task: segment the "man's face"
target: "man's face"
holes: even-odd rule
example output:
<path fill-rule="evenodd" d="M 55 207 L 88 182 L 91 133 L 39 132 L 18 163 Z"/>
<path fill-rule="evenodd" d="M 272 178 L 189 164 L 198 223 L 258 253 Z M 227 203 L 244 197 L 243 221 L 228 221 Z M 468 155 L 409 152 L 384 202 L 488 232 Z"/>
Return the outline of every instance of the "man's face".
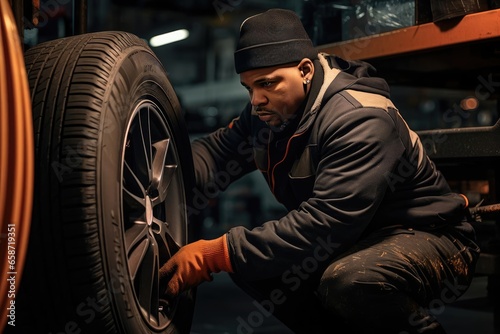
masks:
<path fill-rule="evenodd" d="M 278 127 L 286 121 L 290 120 L 295 114 L 306 96 L 306 91 L 304 88 L 304 81 L 303 70 L 301 73 L 301 63 L 288 66 L 279 65 L 275 67 L 261 68 L 247 71 L 240 74 L 240 80 L 242 85 L 248 90 L 250 97 L 250 101 L 260 119 L 272 127 Z"/>

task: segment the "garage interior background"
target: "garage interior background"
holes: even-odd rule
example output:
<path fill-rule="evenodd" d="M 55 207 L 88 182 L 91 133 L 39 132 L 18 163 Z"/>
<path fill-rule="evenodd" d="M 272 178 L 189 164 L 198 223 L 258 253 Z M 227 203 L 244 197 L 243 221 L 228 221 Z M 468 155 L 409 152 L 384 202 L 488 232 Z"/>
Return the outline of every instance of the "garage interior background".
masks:
<path fill-rule="evenodd" d="M 239 78 L 234 71 L 233 54 L 241 22 L 247 17 L 274 7 L 287 8 L 299 13 L 315 45 L 319 46 L 432 21 L 428 1 L 356 0 L 311 0 L 307 1 L 295 0 L 192 0 L 174 1 L 152 0 L 87 0 L 86 31 L 121 30 L 135 34 L 148 42 L 163 64 L 178 95 L 185 113 L 190 136 L 194 138 L 226 124 L 238 114 L 248 100 L 247 91 L 239 84 Z M 496 100 L 480 100 L 472 98 L 475 93 L 470 90 L 406 85 L 402 86 L 392 85 L 393 99 L 414 130 L 494 125 L 498 119 L 498 109 Z M 203 227 L 207 230 L 214 226 L 225 229 L 233 225 L 244 225 L 253 226 L 284 213 L 281 205 L 275 202 L 262 177 L 255 173 L 243 178 L 218 197 L 206 209 Z M 80 15 L 71 0 L 41 0 L 36 23 L 24 16 L 24 49 L 45 41 L 72 35 L 76 18 Z M 152 46 L 151 37 L 179 30 L 187 31 L 187 38 L 173 43 L 160 46 Z M 483 7 L 475 10 L 496 8 L 496 1 L 477 1 Z M 480 200 L 481 193 L 469 193 L 472 203 Z M 457 112 L 467 111 L 467 117 L 451 117 Z"/>
<path fill-rule="evenodd" d="M 189 133 L 193 139 L 226 124 L 238 114 L 248 100 L 247 92 L 241 85 L 233 67 L 233 54 L 241 22 L 249 16 L 276 7 L 292 9 L 300 15 L 315 45 L 319 46 L 433 21 L 428 9 L 430 0 L 184 0 L 180 1 L 158 0 L 87 0 L 86 27 L 87 32 L 117 30 L 130 32 L 150 43 L 152 37 L 182 29 L 187 29 L 188 37 L 173 43 L 155 47 L 149 44 L 163 64 L 184 108 Z M 425 69 L 415 62 L 413 72 L 399 74 L 407 77 L 405 86 L 391 83 L 393 100 L 414 130 L 492 126 L 499 121 L 498 96 L 486 99 L 478 99 L 475 90 L 479 76 L 475 70 L 486 64 L 490 67 L 481 73 L 492 74 L 491 83 L 500 84 L 498 65 L 499 47 L 493 44 L 477 50 L 477 58 L 467 59 L 472 53 L 454 53 L 434 58 Z M 254 226 L 285 213 L 283 207 L 275 201 L 260 173 L 252 173 L 234 184 L 206 207 L 199 232 L 202 237 L 216 236 L 234 225 Z M 78 11 L 73 8 L 75 0 L 40 0 L 37 25 L 28 15 L 23 18 L 23 40 L 25 50 L 42 42 L 72 35 Z M 472 205 L 490 195 L 500 187 L 489 189 L 481 174 L 480 181 L 463 181 Z M 450 82 L 465 74 L 471 85 L 440 86 L 444 75 L 452 75 Z M 478 0 L 479 11 L 500 8 L 498 0 Z M 496 224 L 483 224 L 483 235 L 498 236 Z M 500 246 L 499 238 L 483 238 L 492 244 L 496 255 Z M 500 316 L 495 317 L 495 332 L 500 332 Z M 438 72 L 441 67 L 452 68 L 447 72 Z M 459 315 L 450 313 L 453 324 Z M 484 304 L 474 304 L 475 312 Z M 14 7 L 20 0 L 10 0 Z M 476 315 L 476 323 L 480 323 L 481 317 Z M 219 297 L 214 289 L 214 300 Z M 462 73 L 462 64 L 468 64 Z M 421 84 L 433 81 L 433 85 Z M 499 267 L 495 261 L 494 271 Z M 490 333 L 486 330 L 477 333 Z"/>

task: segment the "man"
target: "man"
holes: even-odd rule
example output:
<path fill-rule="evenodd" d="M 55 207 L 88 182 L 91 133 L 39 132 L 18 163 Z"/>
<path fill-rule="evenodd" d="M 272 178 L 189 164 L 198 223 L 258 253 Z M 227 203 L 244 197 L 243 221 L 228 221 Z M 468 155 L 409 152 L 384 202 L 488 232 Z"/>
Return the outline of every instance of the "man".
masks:
<path fill-rule="evenodd" d="M 369 76 L 373 68 L 365 62 L 344 60 L 332 55 L 318 54 L 296 14 L 289 10 L 273 9 L 246 19 L 241 26 L 239 42 L 235 54 L 235 65 L 242 84 L 249 92 L 250 102 L 244 111 L 226 127 L 194 142 L 192 146 L 198 186 L 206 191 L 222 173 L 232 181 L 258 168 L 277 199 L 289 210 L 287 215 L 251 230 L 236 226 L 217 239 L 197 241 L 182 248 L 159 270 L 169 298 L 210 279 L 213 272 L 228 271 L 236 283 L 296 333 L 445 333 L 429 311 L 429 307 L 454 301 L 467 289 L 472 279 L 479 250 L 474 241 L 474 231 L 465 218 L 467 198 L 452 192 L 443 177 L 426 155 L 417 134 L 410 130 L 389 98 L 389 88 L 383 79 Z"/>

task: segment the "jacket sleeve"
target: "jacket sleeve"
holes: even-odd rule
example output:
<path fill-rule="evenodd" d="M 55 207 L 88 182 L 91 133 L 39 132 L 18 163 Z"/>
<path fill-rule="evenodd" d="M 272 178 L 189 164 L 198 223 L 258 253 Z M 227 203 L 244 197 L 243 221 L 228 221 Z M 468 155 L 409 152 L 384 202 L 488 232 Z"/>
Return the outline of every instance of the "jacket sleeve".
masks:
<path fill-rule="evenodd" d="M 248 105 L 238 117 L 234 119 L 226 126 L 217 130 L 205 137 L 196 139 L 191 143 L 195 170 L 196 184 L 199 191 L 212 198 L 220 191 L 224 190 L 234 181 L 251 171 L 256 169 L 254 164 L 252 147 L 250 145 L 250 113 L 251 109 Z"/>
<path fill-rule="evenodd" d="M 342 113 L 335 112 L 343 107 L 333 106 L 326 110 L 322 110 L 320 118 L 315 121 L 320 122 L 317 147 L 320 157 L 314 182 L 313 195 L 299 206 L 280 219 L 267 222 L 261 226 L 250 230 L 240 227 L 232 228 L 229 232 L 228 242 L 235 272 L 247 279 L 260 279 L 282 275 L 284 282 L 296 278 L 299 272 L 306 273 L 322 265 L 354 244 L 362 234 L 372 219 L 388 188 L 386 175 L 395 169 L 405 149 L 392 120 L 385 110 L 376 108 L 354 108 Z"/>

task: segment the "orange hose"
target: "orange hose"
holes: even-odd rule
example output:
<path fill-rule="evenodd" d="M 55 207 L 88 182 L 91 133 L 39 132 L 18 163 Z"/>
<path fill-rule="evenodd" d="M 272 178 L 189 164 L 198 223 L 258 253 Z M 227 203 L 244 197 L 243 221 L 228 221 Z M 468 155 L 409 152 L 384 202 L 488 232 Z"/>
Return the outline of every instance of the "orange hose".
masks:
<path fill-rule="evenodd" d="M 11 8 L 7 0 L 0 0 L 0 131 L 0 219 L 2 239 L 0 243 L 0 277 L 6 277 L 0 283 L 0 299 L 1 311 L 0 330 L 4 329 L 8 322 L 15 318 L 15 311 L 9 310 L 10 306 L 15 302 L 15 295 L 18 291 L 28 246 L 34 185 L 34 160 L 33 131 L 31 105 L 27 76 L 21 44 Z M 8 282 L 7 278 L 14 278 Z M 13 314 L 14 318 L 8 317 Z"/>

